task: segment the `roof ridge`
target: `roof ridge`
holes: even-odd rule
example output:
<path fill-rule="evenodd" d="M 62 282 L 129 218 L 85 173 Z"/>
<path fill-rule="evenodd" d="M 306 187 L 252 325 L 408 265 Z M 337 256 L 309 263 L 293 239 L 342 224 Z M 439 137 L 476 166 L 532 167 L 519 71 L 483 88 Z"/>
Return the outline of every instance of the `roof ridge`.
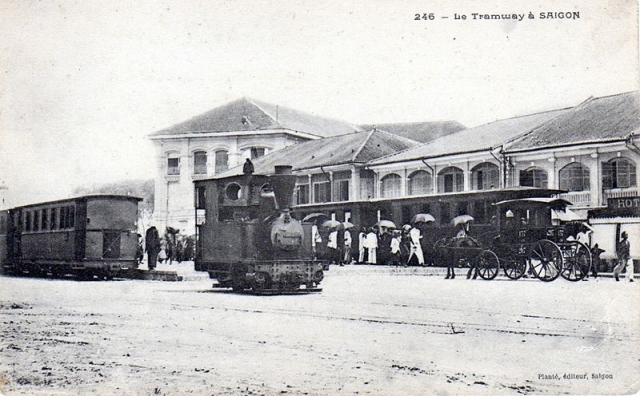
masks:
<path fill-rule="evenodd" d="M 263 113 L 277 125 L 281 127 L 281 128 L 285 128 L 284 127 L 279 121 L 276 116 L 272 114 L 257 102 L 261 102 L 260 100 L 251 98 L 246 96 L 244 96 L 240 99 L 246 101 L 255 107 Z M 278 105 L 274 105 L 270 103 L 264 102 L 263 103 L 267 104 L 278 107 Z"/>
<path fill-rule="evenodd" d="M 351 127 L 355 133 L 360 130 L 359 125 L 352 122 L 332 117 L 329 117 L 312 113 L 307 111 L 287 106 L 284 106 L 267 102 L 257 99 L 248 98 L 251 104 L 252 104 L 262 111 L 279 125 L 283 128 L 288 129 L 272 114 L 261 105 L 262 104 L 270 105 L 276 108 L 276 109 L 280 108 L 302 115 L 319 119 L 330 121 L 347 125 Z"/>
<path fill-rule="evenodd" d="M 417 145 L 392 153 L 379 157 L 367 162 L 379 161 L 383 159 L 397 155 L 399 155 L 410 150 L 413 150 L 426 145 L 432 142 L 432 141 L 422 143 L 424 142 L 413 141 L 418 144 Z"/>
<path fill-rule="evenodd" d="M 534 116 L 541 115 L 548 113 L 557 112 L 574 108 L 576 106 L 569 106 L 567 107 L 559 108 L 532 113 L 521 115 L 514 116 L 506 118 L 501 119 L 497 119 L 493 121 L 467 128 L 468 130 L 500 122 L 522 118 Z"/>
<path fill-rule="evenodd" d="M 373 126 L 377 127 L 381 125 L 402 125 L 419 124 L 423 124 L 446 123 L 454 123 L 459 124 L 465 126 L 456 120 L 434 120 L 432 121 L 417 121 L 397 122 L 393 122 L 371 123 L 359 123 L 356 125 L 367 126 L 365 125 Z"/>
<path fill-rule="evenodd" d="M 554 117 L 552 117 L 537 125 L 530 130 L 509 139 L 508 139 L 499 146 L 503 147 L 510 144 L 515 141 L 523 138 L 531 134 L 536 130 L 565 114 L 564 111 L 569 111 L 575 109 L 575 107 L 569 107 L 567 108 L 559 109 L 553 111 L 557 111 L 559 113 Z"/>
<path fill-rule="evenodd" d="M 407 142 L 405 143 L 418 143 L 418 144 L 423 143 L 403 136 L 398 135 L 382 129 L 375 129 L 375 131 L 388 135 L 397 139 L 403 139 Z"/>
<path fill-rule="evenodd" d="M 362 142 L 358 148 L 354 151 L 352 157 L 351 155 L 351 160 L 354 161 L 364 148 L 366 144 L 371 138 L 376 129 L 375 128 L 370 131 L 366 132 L 368 135 Z"/>

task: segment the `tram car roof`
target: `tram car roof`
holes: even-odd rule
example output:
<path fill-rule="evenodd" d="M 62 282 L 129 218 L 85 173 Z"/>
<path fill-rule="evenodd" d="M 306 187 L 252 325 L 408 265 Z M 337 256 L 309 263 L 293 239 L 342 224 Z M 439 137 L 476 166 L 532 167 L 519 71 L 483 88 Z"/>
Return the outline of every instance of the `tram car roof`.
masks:
<path fill-rule="evenodd" d="M 471 198 L 479 196 L 483 196 L 487 197 L 494 196 L 503 198 L 511 194 L 518 196 L 522 194 L 530 195 L 538 197 L 545 196 L 550 197 L 554 195 L 565 193 L 565 190 L 550 189 L 533 187 L 519 187 L 514 187 L 498 189 L 483 190 L 433 194 L 423 195 L 415 195 L 403 197 L 383 198 L 374 198 L 366 201 L 376 202 L 381 201 L 413 201 L 418 198 L 427 198 L 445 201 L 449 198 L 454 199 L 462 199 Z"/>
<path fill-rule="evenodd" d="M 88 194 L 86 195 L 56 200 L 41 202 L 18 206 L 17 206 L 12 209 L 17 209 L 33 207 L 45 205 L 58 204 L 60 203 L 71 202 L 94 199 L 111 199 L 130 200 L 134 200 L 138 202 L 144 199 L 136 196 L 113 194 Z"/>
<path fill-rule="evenodd" d="M 521 207 L 542 206 L 549 207 L 555 210 L 564 210 L 568 206 L 573 204 L 569 201 L 561 198 L 525 198 L 509 200 L 506 200 L 495 203 L 495 205 L 501 206 L 502 205 L 507 205 L 515 207 Z"/>

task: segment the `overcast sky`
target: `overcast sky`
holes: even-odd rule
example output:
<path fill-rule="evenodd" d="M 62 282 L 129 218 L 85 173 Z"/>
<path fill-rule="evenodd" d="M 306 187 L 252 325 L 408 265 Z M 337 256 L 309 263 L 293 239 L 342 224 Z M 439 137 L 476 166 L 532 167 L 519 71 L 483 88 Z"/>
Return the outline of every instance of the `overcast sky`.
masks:
<path fill-rule="evenodd" d="M 9 188 L 3 192 L 8 206 L 67 197 L 77 186 L 121 180 L 153 177 L 156 158 L 147 135 L 240 97 L 246 96 L 320 115 L 357 123 L 456 120 L 470 127 L 498 119 L 578 104 L 591 96 L 602 96 L 638 89 L 638 12 L 635 0 L 509 1 L 301 1 L 54 1 L 0 0 L 1 34 L 0 55 L 0 180 Z M 526 14 L 524 20 L 474 20 L 472 14 Z M 580 19 L 540 19 L 540 12 L 579 11 Z M 413 15 L 433 12 L 435 20 L 415 21 Z M 456 20 L 454 14 L 467 14 L 467 20 Z"/>

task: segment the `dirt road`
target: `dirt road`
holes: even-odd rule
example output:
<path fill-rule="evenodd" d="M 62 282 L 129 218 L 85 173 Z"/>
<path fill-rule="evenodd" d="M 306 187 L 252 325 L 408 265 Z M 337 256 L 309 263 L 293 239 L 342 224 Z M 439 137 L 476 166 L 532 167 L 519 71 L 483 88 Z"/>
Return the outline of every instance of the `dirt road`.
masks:
<path fill-rule="evenodd" d="M 318 395 L 355 394 L 378 395 L 462 394 L 611 394 L 632 393 L 640 388 L 640 284 L 600 279 L 574 283 L 558 280 L 549 284 L 534 280 L 445 280 L 441 277 L 412 275 L 387 269 L 352 266 L 329 270 L 322 293 L 296 296 L 256 296 L 211 289 L 211 281 L 169 282 L 137 281 L 92 282 L 0 277 L 0 390 L 6 395 L 58 394 L 67 395 L 178 395 Z"/>

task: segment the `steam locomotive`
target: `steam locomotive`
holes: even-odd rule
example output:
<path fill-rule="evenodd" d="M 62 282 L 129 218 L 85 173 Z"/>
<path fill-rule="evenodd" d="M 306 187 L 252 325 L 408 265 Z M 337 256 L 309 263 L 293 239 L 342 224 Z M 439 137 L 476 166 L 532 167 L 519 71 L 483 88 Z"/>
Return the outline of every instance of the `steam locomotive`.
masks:
<path fill-rule="evenodd" d="M 136 253 L 138 244 L 136 225 L 140 198 L 129 196 L 101 194 L 84 196 L 68 199 L 21 206 L 0 212 L 0 273 L 20 275 L 43 276 L 65 276 L 70 275 L 85 279 L 111 279 L 122 270 L 137 267 Z"/>
<path fill-rule="evenodd" d="M 292 217 L 290 210 L 296 178 L 291 172 L 291 166 L 275 166 L 275 175 L 248 174 L 195 181 L 195 197 L 197 236 L 195 270 L 205 272 L 218 281 L 217 287 L 227 287 L 237 291 L 250 289 L 259 294 L 271 294 L 289 292 L 304 292 L 321 291 L 318 287 L 324 276 L 324 269 L 329 263 L 316 259 L 312 247 L 312 224 L 299 221 Z"/>

